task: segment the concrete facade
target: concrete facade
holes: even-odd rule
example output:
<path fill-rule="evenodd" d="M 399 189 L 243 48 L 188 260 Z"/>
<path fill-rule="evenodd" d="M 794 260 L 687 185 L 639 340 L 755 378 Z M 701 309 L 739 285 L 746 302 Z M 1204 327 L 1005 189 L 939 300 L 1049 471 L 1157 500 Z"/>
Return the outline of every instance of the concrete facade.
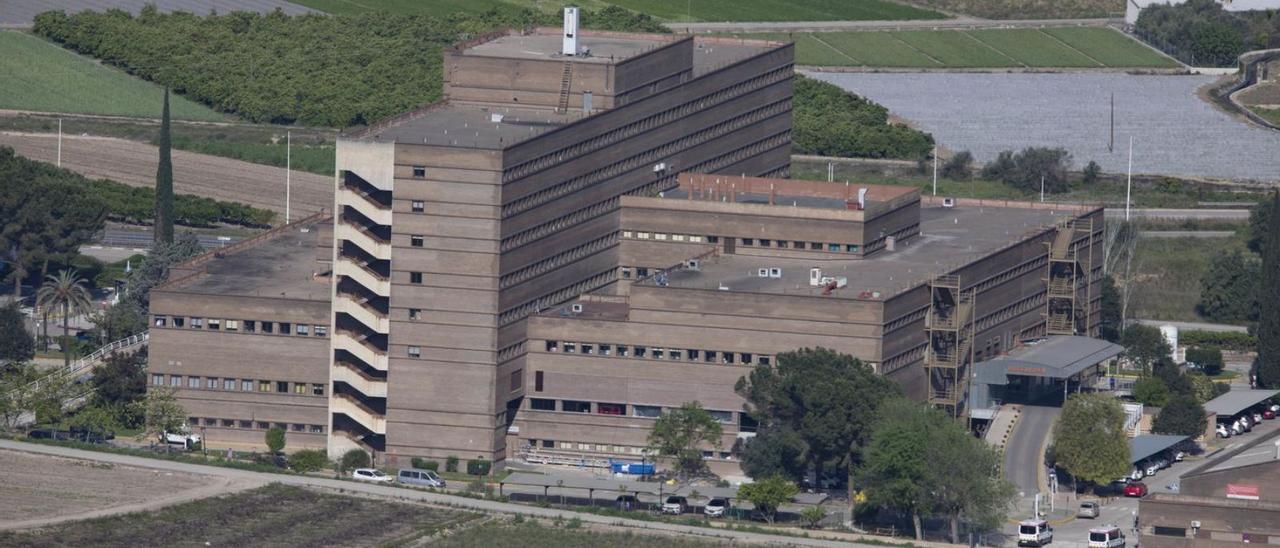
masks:
<path fill-rule="evenodd" d="M 338 143 L 331 376 L 331 455 L 356 447 L 378 452 L 391 461 L 412 457 L 505 459 L 507 432 L 525 392 L 526 317 L 615 281 L 618 273 L 619 211 L 622 196 L 653 194 L 676 186 L 676 173 L 687 170 L 755 175 L 785 175 L 790 167 L 791 44 L 617 33 L 581 32 L 579 42 L 591 55 L 560 56 L 559 29 L 542 29 L 485 37 L 445 53 L 446 101 L 341 138 Z"/>

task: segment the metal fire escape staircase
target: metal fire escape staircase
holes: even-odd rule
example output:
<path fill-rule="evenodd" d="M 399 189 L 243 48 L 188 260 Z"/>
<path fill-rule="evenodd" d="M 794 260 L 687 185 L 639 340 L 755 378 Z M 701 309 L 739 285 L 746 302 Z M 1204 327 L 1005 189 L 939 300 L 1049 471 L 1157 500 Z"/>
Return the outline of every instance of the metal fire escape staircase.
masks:
<path fill-rule="evenodd" d="M 573 62 L 567 59 L 563 65 L 562 79 L 558 104 L 556 112 L 560 113 L 567 113 L 569 105 L 573 66 Z"/>
<path fill-rule="evenodd" d="M 1095 236 L 1091 219 L 1059 222 L 1054 240 L 1049 245 L 1047 268 L 1045 281 L 1047 290 L 1045 315 L 1047 335 L 1095 335 L 1090 319 L 1092 312 L 1092 251 Z"/>
<path fill-rule="evenodd" d="M 962 291 L 959 276 L 945 275 L 934 278 L 930 283 L 930 305 L 926 319 L 926 332 L 928 336 L 925 363 L 929 381 L 928 390 L 928 402 L 945 410 L 954 417 L 960 417 L 967 392 L 968 369 L 973 360 L 974 318 L 975 290 Z"/>

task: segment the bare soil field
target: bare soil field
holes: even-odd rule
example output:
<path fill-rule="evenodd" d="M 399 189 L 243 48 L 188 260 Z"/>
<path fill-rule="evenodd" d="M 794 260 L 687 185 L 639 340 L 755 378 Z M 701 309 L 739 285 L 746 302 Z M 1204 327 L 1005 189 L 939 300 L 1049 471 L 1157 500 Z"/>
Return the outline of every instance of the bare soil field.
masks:
<path fill-rule="evenodd" d="M 192 500 L 249 487 L 226 479 L 129 467 L 89 461 L 0 450 L 0 530 L 43 526 L 52 523 L 130 511 L 139 511 Z"/>
<path fill-rule="evenodd" d="M 174 150 L 173 155 L 175 192 L 237 202 L 282 213 L 285 208 L 285 186 L 286 174 L 284 169 L 214 156 Z M 153 186 L 158 160 L 158 148 L 145 143 L 105 137 L 63 135 L 62 166 L 92 178 L 104 178 L 135 186 Z M 291 177 L 292 216 L 296 219 L 324 208 L 331 209 L 333 202 L 333 180 L 329 177 L 294 170 Z M 57 158 L 57 134 L 0 132 L 0 145 L 13 147 L 18 154 L 37 160 L 53 163 Z"/>

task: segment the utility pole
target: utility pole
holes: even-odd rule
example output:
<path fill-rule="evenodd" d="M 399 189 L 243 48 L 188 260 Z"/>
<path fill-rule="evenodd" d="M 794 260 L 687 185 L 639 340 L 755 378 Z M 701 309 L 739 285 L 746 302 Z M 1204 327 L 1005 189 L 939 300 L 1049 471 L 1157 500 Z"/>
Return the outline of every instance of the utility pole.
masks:
<path fill-rule="evenodd" d="M 285 224 L 288 224 L 290 220 L 291 178 L 291 130 L 287 130 L 286 159 L 286 201 Z"/>
<path fill-rule="evenodd" d="M 1042 173 L 1040 184 L 1040 202 L 1044 203 L 1045 199 L 1045 177 Z"/>
<path fill-rule="evenodd" d="M 57 167 L 61 167 L 62 147 L 62 139 L 63 135 L 62 126 L 62 119 L 59 117 L 58 132 L 57 155 L 57 159 L 56 163 Z"/>
<path fill-rule="evenodd" d="M 1126 189 L 1125 221 L 1130 221 L 1131 187 L 1132 189 L 1132 170 L 1133 148 L 1133 138 L 1131 134 L 1129 141 L 1129 150 L 1128 169 Z"/>
<path fill-rule="evenodd" d="M 1114 126 L 1115 116 L 1114 91 L 1111 95 L 1110 122 L 1110 137 L 1108 149 L 1109 153 L 1114 151 Z"/>
<path fill-rule="evenodd" d="M 938 146 L 935 144 L 933 155 L 933 187 L 932 192 L 933 196 L 937 196 L 937 173 L 938 151 Z"/>
<path fill-rule="evenodd" d="M 834 162 L 828 161 L 828 182 L 834 182 Z"/>

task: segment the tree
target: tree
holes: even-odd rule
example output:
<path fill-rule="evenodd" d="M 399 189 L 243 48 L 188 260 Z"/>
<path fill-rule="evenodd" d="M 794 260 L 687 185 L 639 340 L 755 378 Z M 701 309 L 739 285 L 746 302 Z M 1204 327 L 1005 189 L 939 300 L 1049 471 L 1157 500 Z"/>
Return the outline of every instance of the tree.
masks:
<path fill-rule="evenodd" d="M 821 522 L 826 516 L 825 510 L 819 505 L 805 507 L 800 513 L 799 516 L 805 528 L 815 529 L 820 527 Z"/>
<path fill-rule="evenodd" d="M 1099 329 L 1101 338 L 1113 343 L 1118 341 L 1123 323 L 1122 316 L 1121 295 L 1113 277 L 1108 275 L 1102 278 L 1101 287 Z"/>
<path fill-rule="evenodd" d="M 1070 188 L 1067 173 L 1071 165 L 1071 154 L 1063 148 L 1028 147 L 1016 153 L 1012 151 L 1002 151 L 996 159 L 984 166 L 981 174 L 984 179 L 999 180 L 1015 188 L 1031 192 L 1039 192 L 1042 187 L 1046 193 L 1064 192 Z"/>
<path fill-rule="evenodd" d="M 144 430 L 139 435 L 139 441 L 151 436 L 167 447 L 165 434 L 181 432 L 184 428 L 187 414 L 185 409 L 177 402 L 174 388 L 161 386 L 149 388 L 145 399 L 140 403 L 143 411 L 144 423 Z"/>
<path fill-rule="evenodd" d="M 35 346 L 33 338 L 26 328 L 24 318 L 18 307 L 18 303 L 14 302 L 0 308 L 0 367 L 8 367 L 4 362 L 18 363 L 28 361 L 34 357 Z"/>
<path fill-rule="evenodd" d="M 154 231 L 153 236 L 154 243 L 172 243 L 174 239 L 174 208 L 172 154 L 169 89 L 165 87 L 159 141 L 159 157 L 155 189 Z"/>
<path fill-rule="evenodd" d="M 147 330 L 147 321 L 145 312 L 131 299 L 122 299 L 115 304 L 90 318 L 97 330 L 98 336 L 104 341 L 115 341 L 123 339 Z"/>
<path fill-rule="evenodd" d="M 743 472 L 750 477 L 759 478 L 774 476 L 782 476 L 797 481 L 803 478 L 806 466 L 805 453 L 805 441 L 793 431 L 778 428 L 758 432 L 756 436 L 747 439 L 739 452 L 739 458 Z"/>
<path fill-rule="evenodd" d="M 1056 462 L 1076 478 L 1094 484 L 1106 484 L 1124 475 L 1130 469 L 1128 440 L 1124 430 L 1124 412 L 1118 401 L 1108 396 L 1097 393 L 1081 393 L 1069 396 L 1054 427 L 1055 451 Z"/>
<path fill-rule="evenodd" d="M 1198 312 L 1207 319 L 1216 322 L 1241 322 L 1255 320 L 1258 312 L 1259 270 L 1259 263 L 1244 255 L 1238 250 L 1220 253 L 1210 262 L 1209 267 L 1203 278 L 1200 300 L 1196 307 Z"/>
<path fill-rule="evenodd" d="M 1146 376 L 1134 382 L 1133 389 L 1133 396 L 1135 400 L 1145 405 L 1156 407 L 1162 407 L 1169 400 L 1169 390 L 1165 383 L 1160 378 L 1152 376 Z"/>
<path fill-rule="evenodd" d="M 960 181 L 967 180 L 972 177 L 972 170 L 973 156 L 968 150 L 962 150 L 953 155 L 942 167 L 941 172 L 942 176 L 949 179 Z"/>
<path fill-rule="evenodd" d="M 1150 371 L 1154 363 L 1161 358 L 1168 357 L 1172 351 L 1169 344 L 1159 329 L 1148 325 L 1135 324 L 1125 327 L 1121 335 L 1120 344 L 1125 347 L 1125 356 L 1143 371 Z"/>
<path fill-rule="evenodd" d="M 936 512 L 949 517 L 952 544 L 960 542 L 959 524 L 962 518 L 981 531 L 997 528 L 1006 520 L 1009 509 L 1016 497 L 1014 486 L 1000 475 L 1001 454 L 984 441 L 973 436 L 956 422 L 932 409 L 932 421 L 938 424 L 932 430 L 925 457 L 930 504 Z"/>
<path fill-rule="evenodd" d="M 69 418 L 68 422 L 71 427 L 81 431 L 82 441 L 89 441 L 89 437 L 95 434 L 104 435 L 115 430 L 121 426 L 118 418 L 120 414 L 113 406 L 105 406 L 91 405 L 81 409 Z"/>
<path fill-rule="evenodd" d="M 274 427 L 267 430 L 265 434 L 265 442 L 269 452 L 273 455 L 278 454 L 283 451 L 286 444 L 285 436 L 285 432 L 282 428 Z"/>
<path fill-rule="evenodd" d="M 45 374 L 39 377 L 39 383 L 34 387 L 27 386 L 23 390 L 28 391 L 27 399 L 28 409 L 34 413 L 36 422 L 48 424 L 51 431 L 55 430 L 65 416 L 64 407 L 69 395 L 68 390 L 70 386 L 69 380 L 65 375 L 56 374 Z"/>
<path fill-rule="evenodd" d="M 56 275 L 49 275 L 44 283 L 38 291 L 36 301 L 40 307 L 58 308 L 61 310 L 63 329 L 63 339 L 61 344 L 64 355 L 64 366 L 69 367 L 71 350 L 69 330 L 69 326 L 73 313 L 77 315 L 90 313 L 92 309 L 92 299 L 83 279 L 79 277 L 77 272 L 73 270 L 62 270 Z"/>
<path fill-rule="evenodd" d="M 92 378 L 93 390 L 92 405 L 106 408 L 113 406 L 122 411 L 117 418 L 123 424 L 130 427 L 139 426 L 143 421 L 143 417 L 137 411 L 136 403 L 143 400 L 146 394 L 146 349 L 131 353 L 115 352 L 108 356 L 102 365 L 97 367 Z"/>
<path fill-rule="evenodd" d="M 868 366 L 854 357 L 823 348 L 805 349 L 778 354 L 774 365 L 757 365 L 748 376 L 739 379 L 734 390 L 745 399 L 747 411 L 760 422 L 759 435 L 769 435 L 779 430 L 792 432 L 804 442 L 806 458 L 816 477 L 821 479 L 823 464 L 837 460 L 847 475 L 851 464 L 858 462 L 880 404 L 887 398 L 902 393 L 896 383 L 876 373 Z"/>
<path fill-rule="evenodd" d="M 339 463 L 339 473 L 344 473 L 359 468 L 364 468 L 370 466 L 370 457 L 363 449 L 353 448 L 344 453 Z"/>
<path fill-rule="evenodd" d="M 1262 200 L 1251 210 L 1246 233 L 1247 237 L 1246 242 L 1248 249 L 1256 253 L 1261 254 L 1269 235 L 1271 214 L 1277 210 L 1272 200 Z"/>
<path fill-rule="evenodd" d="M 658 418 L 648 436 L 648 442 L 654 451 L 659 455 L 672 458 L 675 462 L 678 473 L 683 477 L 698 473 L 705 465 L 702 456 L 702 448 L 708 445 L 717 449 L 721 448 L 722 427 L 719 421 L 696 402 L 686 402 L 679 408 L 671 410 Z"/>
<path fill-rule="evenodd" d="M 301 473 L 306 473 L 318 471 L 323 469 L 331 464 L 326 453 L 322 450 L 301 450 L 290 455 L 289 462 L 291 468 L 295 471 Z"/>
<path fill-rule="evenodd" d="M 29 385 L 44 375 L 32 364 L 28 363 L 16 363 L 0 370 L 0 415 L 4 422 L 0 426 L 5 429 L 15 426 L 20 417 L 31 410 L 31 405 L 34 394 Z"/>
<path fill-rule="evenodd" d="M 929 448 L 931 430 L 937 426 L 936 411 L 901 398 L 893 398 L 882 405 L 866 451 L 866 458 L 858 474 L 859 483 L 863 485 L 870 504 L 896 509 L 910 516 L 917 540 L 922 540 L 921 515 L 931 512 L 929 463 L 926 454 Z"/>
<path fill-rule="evenodd" d="M 1267 388 L 1280 387 L 1280 192 L 1273 192 L 1267 234 L 1262 251 L 1262 267 L 1259 297 L 1259 322 L 1256 335 L 1258 339 L 1258 353 L 1254 367 L 1258 385 Z"/>
<path fill-rule="evenodd" d="M 1097 182 L 1101 174 L 1101 169 L 1097 162 L 1091 160 L 1085 167 L 1082 172 L 1082 182 L 1086 184 L 1093 184 Z"/>
<path fill-rule="evenodd" d="M 1192 347 L 1187 349 L 1185 358 L 1187 362 L 1196 364 L 1203 373 L 1210 376 L 1218 375 L 1222 370 L 1224 366 L 1224 361 L 1221 349 L 1216 347 Z"/>
<path fill-rule="evenodd" d="M 1203 433 L 1206 427 L 1206 413 L 1202 406 L 1193 396 L 1183 395 L 1176 395 L 1170 399 L 1155 418 L 1152 424 L 1152 432 L 1159 434 L 1170 434 L 1192 436 L 1197 436 Z"/>
<path fill-rule="evenodd" d="M 738 498 L 750 501 L 761 514 L 770 524 L 774 522 L 778 508 L 783 504 L 791 501 L 799 492 L 799 488 L 792 482 L 781 476 L 771 476 L 741 486 L 738 491 Z"/>
<path fill-rule="evenodd" d="M 916 160 L 927 157 L 934 148 L 934 139 L 928 134 L 890 120 L 888 110 L 882 106 L 830 83 L 802 76 L 794 78 L 792 146 L 795 153 L 827 156 L 889 158 Z"/>
<path fill-rule="evenodd" d="M 205 251 L 200 245 L 197 237 L 191 232 L 184 232 L 173 242 L 153 245 L 145 260 L 133 270 L 128 278 L 126 299 L 135 305 L 138 313 L 144 315 L 149 306 L 150 290 L 167 279 L 171 267 L 201 254 Z"/>

